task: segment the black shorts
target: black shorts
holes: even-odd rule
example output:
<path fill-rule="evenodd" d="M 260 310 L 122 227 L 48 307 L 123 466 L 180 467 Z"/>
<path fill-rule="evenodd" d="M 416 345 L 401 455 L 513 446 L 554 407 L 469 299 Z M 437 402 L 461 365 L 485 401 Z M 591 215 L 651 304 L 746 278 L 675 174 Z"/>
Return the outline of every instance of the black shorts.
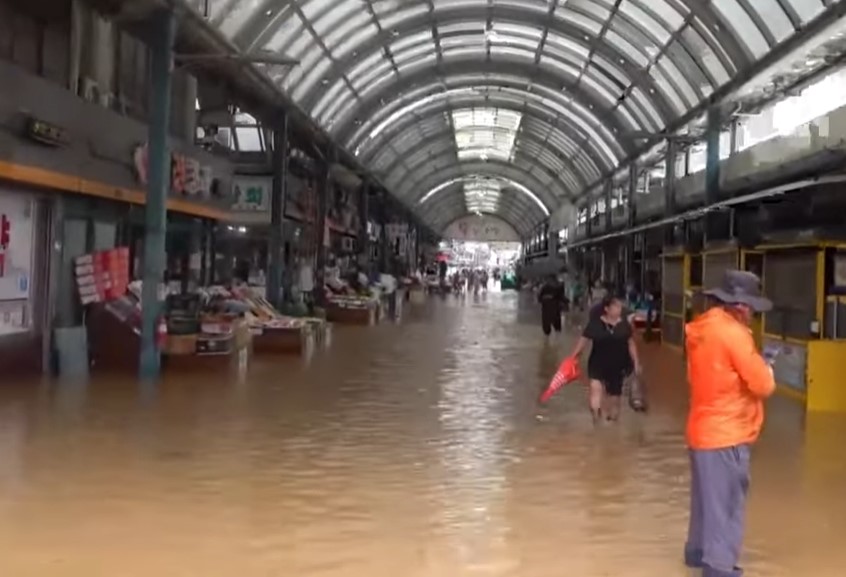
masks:
<path fill-rule="evenodd" d="M 593 381 L 597 381 L 601 382 L 607 395 L 613 397 L 619 397 L 623 395 L 624 382 L 631 371 L 628 367 L 618 370 L 611 371 L 594 368 L 588 366 L 588 378 Z"/>
<path fill-rule="evenodd" d="M 553 329 L 559 333 L 562 331 L 562 326 L 561 313 L 557 314 L 542 314 L 542 328 L 545 335 L 549 336 Z"/>

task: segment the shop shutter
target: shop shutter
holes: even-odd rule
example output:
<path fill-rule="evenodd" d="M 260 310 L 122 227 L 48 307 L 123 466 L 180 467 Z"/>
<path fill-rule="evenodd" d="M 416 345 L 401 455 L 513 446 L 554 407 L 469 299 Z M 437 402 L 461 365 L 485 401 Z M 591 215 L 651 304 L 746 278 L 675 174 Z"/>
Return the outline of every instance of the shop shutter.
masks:
<path fill-rule="evenodd" d="M 662 291 L 663 307 L 665 311 L 675 314 L 683 315 L 684 311 L 684 264 L 683 257 L 680 256 L 664 257 L 664 265 L 662 287 Z"/>
<path fill-rule="evenodd" d="M 764 294 L 773 301 L 773 310 L 765 315 L 764 327 L 765 333 L 786 337 L 805 339 L 811 335 L 810 327 L 816 316 L 816 297 L 817 289 L 816 262 L 817 252 L 815 248 L 769 252 L 765 254 L 764 265 Z"/>
<path fill-rule="evenodd" d="M 737 251 L 733 250 L 729 252 L 706 254 L 704 260 L 703 283 L 703 287 L 707 289 L 714 288 L 720 286 L 723 280 L 724 275 L 727 270 L 738 268 L 738 255 Z"/>

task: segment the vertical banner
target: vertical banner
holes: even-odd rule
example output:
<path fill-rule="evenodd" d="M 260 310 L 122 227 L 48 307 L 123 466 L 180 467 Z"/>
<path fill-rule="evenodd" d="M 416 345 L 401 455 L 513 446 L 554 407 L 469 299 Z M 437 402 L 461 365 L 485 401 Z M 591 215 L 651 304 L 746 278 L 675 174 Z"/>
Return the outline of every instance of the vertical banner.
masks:
<path fill-rule="evenodd" d="M 30 196 L 0 191 L 0 335 L 12 334 L 27 331 L 29 323 L 29 317 L 33 252 L 33 203 Z"/>

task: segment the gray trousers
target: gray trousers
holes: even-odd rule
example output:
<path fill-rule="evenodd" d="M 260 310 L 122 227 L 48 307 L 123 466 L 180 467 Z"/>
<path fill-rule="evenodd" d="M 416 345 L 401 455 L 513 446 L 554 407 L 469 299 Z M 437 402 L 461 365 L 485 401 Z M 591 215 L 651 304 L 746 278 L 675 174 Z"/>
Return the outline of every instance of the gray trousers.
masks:
<path fill-rule="evenodd" d="M 685 550 L 685 562 L 690 566 L 703 568 L 703 577 L 737 577 L 742 574 L 738 566 L 745 526 L 745 506 L 749 483 L 750 448 L 747 444 L 715 450 L 690 450 L 691 470 L 691 499 L 689 532 Z"/>

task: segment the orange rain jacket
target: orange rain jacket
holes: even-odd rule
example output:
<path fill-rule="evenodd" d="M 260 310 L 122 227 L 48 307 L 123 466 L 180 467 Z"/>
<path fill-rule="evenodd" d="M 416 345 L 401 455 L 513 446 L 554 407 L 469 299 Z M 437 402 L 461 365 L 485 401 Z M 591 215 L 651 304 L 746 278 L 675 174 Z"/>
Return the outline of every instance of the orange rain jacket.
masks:
<path fill-rule="evenodd" d="M 750 329 L 721 308 L 717 307 L 708 311 L 686 326 L 686 345 L 688 376 L 691 396 L 686 439 L 690 448 L 704 450 L 725 448 L 754 442 L 758 438 L 764 419 L 763 399 L 771 395 L 775 389 L 774 377 L 771 369 L 757 349 Z"/>

